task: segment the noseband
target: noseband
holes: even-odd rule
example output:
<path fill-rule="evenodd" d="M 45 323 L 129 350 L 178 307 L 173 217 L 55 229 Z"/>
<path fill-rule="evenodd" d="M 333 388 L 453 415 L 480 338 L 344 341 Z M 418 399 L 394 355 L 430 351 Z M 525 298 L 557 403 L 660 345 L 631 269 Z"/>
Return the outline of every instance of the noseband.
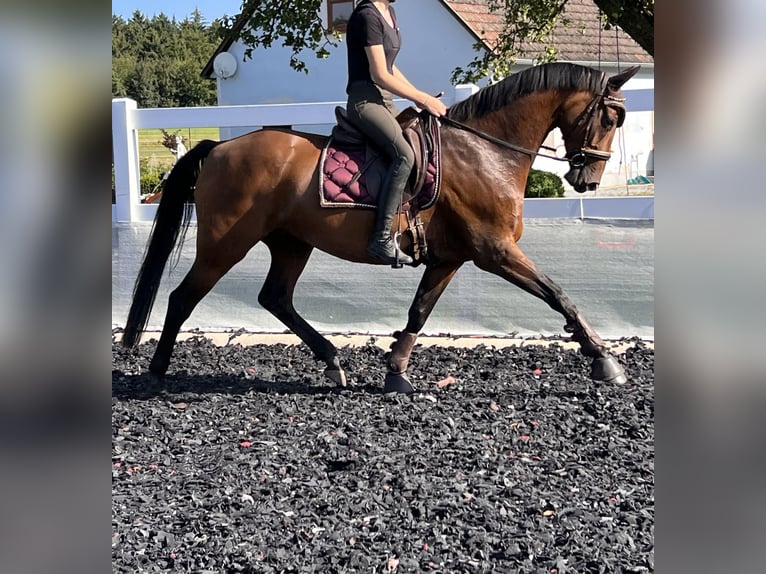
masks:
<path fill-rule="evenodd" d="M 572 169 L 578 169 L 584 167 L 587 162 L 588 157 L 608 161 L 611 156 L 611 152 L 604 152 L 594 148 L 589 140 L 593 125 L 596 120 L 596 114 L 599 104 L 603 101 L 605 106 L 615 108 L 619 111 L 618 128 L 624 123 L 626 109 L 624 105 L 625 98 L 617 98 L 604 91 L 593 98 L 581 115 L 576 124 L 576 128 L 586 122 L 583 139 L 579 150 L 563 157 L 538 152 L 505 141 L 445 116 L 439 118 L 440 122 L 466 131 L 502 147 L 524 153 L 533 158 L 537 156 L 560 161 L 567 161 Z M 542 145 L 540 149 L 556 152 L 556 148 Z"/>

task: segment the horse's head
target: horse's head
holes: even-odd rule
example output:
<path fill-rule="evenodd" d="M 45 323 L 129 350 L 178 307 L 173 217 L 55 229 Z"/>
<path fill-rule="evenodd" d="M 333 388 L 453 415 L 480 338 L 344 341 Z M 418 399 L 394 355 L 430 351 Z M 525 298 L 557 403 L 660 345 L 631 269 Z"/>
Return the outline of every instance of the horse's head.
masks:
<path fill-rule="evenodd" d="M 626 112 L 621 87 L 639 70 L 639 66 L 634 66 L 617 75 L 610 77 L 601 92 L 596 95 L 578 92 L 564 104 L 562 117 L 559 127 L 563 135 L 566 149 L 566 157 L 571 168 L 564 177 L 578 193 L 597 189 L 611 153 L 611 145 L 617 129 L 623 124 Z"/>

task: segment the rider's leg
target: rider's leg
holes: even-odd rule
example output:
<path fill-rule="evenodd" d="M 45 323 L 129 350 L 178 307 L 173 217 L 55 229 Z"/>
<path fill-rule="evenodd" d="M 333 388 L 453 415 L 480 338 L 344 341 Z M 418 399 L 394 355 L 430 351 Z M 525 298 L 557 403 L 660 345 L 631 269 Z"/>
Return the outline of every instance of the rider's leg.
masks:
<path fill-rule="evenodd" d="M 394 217 L 401 203 L 404 190 L 414 164 L 414 152 L 405 139 L 401 128 L 394 115 L 395 111 L 390 102 L 385 100 L 382 96 L 376 97 L 374 91 L 371 96 L 349 99 L 348 117 L 389 157 L 390 164 L 380 192 L 374 230 L 368 248 L 369 254 L 392 265 L 399 263 L 411 264 L 413 260 L 398 250 L 391 236 L 391 229 Z"/>

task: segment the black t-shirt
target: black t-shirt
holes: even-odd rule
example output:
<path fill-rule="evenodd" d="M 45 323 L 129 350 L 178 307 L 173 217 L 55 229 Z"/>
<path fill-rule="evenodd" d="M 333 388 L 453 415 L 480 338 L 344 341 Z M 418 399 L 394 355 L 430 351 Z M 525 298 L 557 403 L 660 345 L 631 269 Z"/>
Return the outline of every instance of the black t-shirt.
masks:
<path fill-rule="evenodd" d="M 393 74 L 394 61 L 400 49 L 401 39 L 398 27 L 392 28 L 381 14 L 369 0 L 365 0 L 359 4 L 353 12 L 347 24 L 346 31 L 348 66 L 348 82 L 347 89 L 353 82 L 362 81 L 372 82 L 367 55 L 365 51 L 365 46 L 383 45 L 388 71 Z M 389 7 L 395 27 L 397 22 L 393 7 Z"/>

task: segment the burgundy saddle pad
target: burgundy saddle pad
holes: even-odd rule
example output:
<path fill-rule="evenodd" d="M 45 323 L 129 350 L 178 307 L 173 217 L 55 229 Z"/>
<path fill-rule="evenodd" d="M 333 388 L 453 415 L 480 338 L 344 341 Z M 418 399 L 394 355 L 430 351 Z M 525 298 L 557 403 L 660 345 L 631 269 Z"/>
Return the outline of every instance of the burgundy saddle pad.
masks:
<path fill-rule="evenodd" d="M 380 166 L 374 164 L 383 164 L 383 158 L 376 157 L 363 173 L 359 174 L 359 170 L 365 165 L 367 150 L 363 148 L 352 148 L 342 149 L 334 145 L 334 138 L 330 138 L 322 153 L 320 174 L 321 178 L 321 192 L 320 199 L 322 207 L 349 207 L 376 208 L 379 184 L 368 186 L 374 189 L 368 189 L 367 180 L 379 180 Z"/>

